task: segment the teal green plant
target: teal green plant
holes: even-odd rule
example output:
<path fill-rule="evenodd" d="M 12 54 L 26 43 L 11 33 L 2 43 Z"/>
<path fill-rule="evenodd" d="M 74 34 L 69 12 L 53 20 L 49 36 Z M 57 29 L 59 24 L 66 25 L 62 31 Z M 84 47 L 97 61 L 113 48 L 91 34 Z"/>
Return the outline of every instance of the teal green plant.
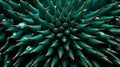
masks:
<path fill-rule="evenodd" d="M 19 1 L 11 0 L 0 0 L 0 54 L 0 67 L 54 67 L 81 67 L 79 66 L 88 67 L 105 67 L 109 65 L 111 66 L 120 65 L 120 54 L 119 56 L 120 50 L 120 1 L 116 0 L 17 0 Z"/>

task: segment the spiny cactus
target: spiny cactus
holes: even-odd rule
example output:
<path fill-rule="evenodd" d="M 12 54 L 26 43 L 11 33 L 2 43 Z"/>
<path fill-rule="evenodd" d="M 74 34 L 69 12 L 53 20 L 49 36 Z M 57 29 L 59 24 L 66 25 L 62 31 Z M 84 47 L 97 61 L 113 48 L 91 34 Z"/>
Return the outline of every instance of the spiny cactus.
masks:
<path fill-rule="evenodd" d="M 102 67 L 100 66 L 107 67 L 102 65 L 120 65 L 120 60 L 119 56 L 120 50 L 120 1 L 116 0 L 25 0 L 0 0 L 0 67 L 81 67 L 79 66 L 88 67 Z"/>

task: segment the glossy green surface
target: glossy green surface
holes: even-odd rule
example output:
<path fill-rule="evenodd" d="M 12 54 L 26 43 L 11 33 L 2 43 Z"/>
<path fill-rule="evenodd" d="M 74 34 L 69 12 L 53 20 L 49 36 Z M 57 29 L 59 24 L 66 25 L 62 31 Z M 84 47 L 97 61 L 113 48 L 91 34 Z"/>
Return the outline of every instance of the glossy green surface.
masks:
<path fill-rule="evenodd" d="M 0 0 L 0 67 L 111 67 L 120 66 L 120 34 L 120 1 L 116 0 L 15 0 Z"/>

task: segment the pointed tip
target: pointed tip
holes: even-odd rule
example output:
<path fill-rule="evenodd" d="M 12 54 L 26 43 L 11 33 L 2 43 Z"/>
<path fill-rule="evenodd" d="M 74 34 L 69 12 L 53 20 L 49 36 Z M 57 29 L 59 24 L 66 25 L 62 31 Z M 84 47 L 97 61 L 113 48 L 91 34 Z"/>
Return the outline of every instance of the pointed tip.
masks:
<path fill-rule="evenodd" d="M 120 46 L 120 44 L 118 43 L 115 45 Z"/>
<path fill-rule="evenodd" d="M 120 26 L 116 25 L 113 26 L 116 27 L 120 27 Z"/>
<path fill-rule="evenodd" d="M 69 51 L 69 48 L 66 48 L 66 51 Z"/>
<path fill-rule="evenodd" d="M 42 33 L 42 31 L 37 31 L 38 33 Z"/>
<path fill-rule="evenodd" d="M 66 43 L 68 41 L 64 39 L 63 42 L 64 43 Z"/>
<path fill-rule="evenodd" d="M 94 48 L 91 46 L 86 46 L 89 48 Z"/>
<path fill-rule="evenodd" d="M 79 47 L 77 47 L 81 50 L 83 50 L 83 48 Z"/>
<path fill-rule="evenodd" d="M 7 49 L 4 53 L 3 51 L 3 54 L 7 53 Z"/>
<path fill-rule="evenodd" d="M 14 45 L 13 48 L 17 47 L 17 45 Z"/>
<path fill-rule="evenodd" d="M 89 23 L 85 24 L 84 25 L 85 28 L 87 26 L 91 24 Z"/>
<path fill-rule="evenodd" d="M 11 39 L 13 37 L 7 37 L 7 40 Z"/>
<path fill-rule="evenodd" d="M 85 67 L 88 67 L 88 65 L 85 65 Z"/>
<path fill-rule="evenodd" d="M 18 63 L 16 62 L 11 66 L 13 67 Z"/>
<path fill-rule="evenodd" d="M 115 51 L 114 53 L 116 54 L 120 54 L 119 53 Z"/>
<path fill-rule="evenodd" d="M 0 51 L 4 50 L 2 49 L 4 48 L 0 48 Z"/>
<path fill-rule="evenodd" d="M 59 59 L 63 58 L 62 57 L 62 55 L 59 55 Z"/>
<path fill-rule="evenodd" d="M 48 56 L 48 52 L 45 56 L 47 57 Z"/>
<path fill-rule="evenodd" d="M 106 60 L 110 63 L 113 64 L 113 62 L 109 60 Z"/>
<path fill-rule="evenodd" d="M 18 25 L 10 25 L 17 28 L 18 28 Z"/>
<path fill-rule="evenodd" d="M 46 36 L 45 38 L 50 38 L 50 36 Z"/>
<path fill-rule="evenodd" d="M 73 60 L 75 60 L 73 56 L 72 59 Z"/>
<path fill-rule="evenodd" d="M 74 38 L 77 40 L 80 40 L 80 38 L 78 37 Z"/>
<path fill-rule="evenodd" d="M 52 44 L 50 47 L 54 47 Z"/>
<path fill-rule="evenodd" d="M 54 67 L 54 65 L 52 63 L 50 67 Z"/>
<path fill-rule="evenodd" d="M 35 67 L 34 66 L 36 63 L 37 62 L 33 62 L 31 65 L 31 67 Z"/>
<path fill-rule="evenodd" d="M 62 56 L 59 56 L 59 58 L 60 60 Z"/>
<path fill-rule="evenodd" d="M 13 60 L 18 56 L 16 55 L 11 59 Z"/>
<path fill-rule="evenodd" d="M 0 22 L 0 26 L 1 25 L 4 23 Z"/>
<path fill-rule="evenodd" d="M 33 38 L 28 38 L 28 40 L 33 40 Z"/>
<path fill-rule="evenodd" d="M 22 40 L 16 40 L 16 42 L 20 42 Z"/>
<path fill-rule="evenodd" d="M 117 37 L 115 37 L 111 35 L 110 34 L 109 38 L 115 39 Z"/>
<path fill-rule="evenodd" d="M 98 31 L 105 30 L 105 28 L 101 28 L 97 30 L 100 30 Z"/>
<path fill-rule="evenodd" d="M 10 30 L 8 29 L 6 30 L 4 30 L 8 32 Z"/>
<path fill-rule="evenodd" d="M 25 53 L 24 52 L 19 56 L 23 56 Z"/>
<path fill-rule="evenodd" d="M 34 53 L 36 51 L 34 50 L 33 50 L 29 53 Z"/>
<path fill-rule="evenodd" d="M 105 44 L 105 42 L 100 42 L 100 44 Z"/>
<path fill-rule="evenodd" d="M 92 38 L 99 38 L 96 36 L 89 36 Z"/>

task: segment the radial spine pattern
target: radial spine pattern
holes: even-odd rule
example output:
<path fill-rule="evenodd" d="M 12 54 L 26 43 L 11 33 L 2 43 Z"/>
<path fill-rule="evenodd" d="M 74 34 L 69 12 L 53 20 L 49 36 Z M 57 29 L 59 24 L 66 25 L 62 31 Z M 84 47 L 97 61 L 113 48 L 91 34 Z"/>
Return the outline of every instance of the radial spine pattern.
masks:
<path fill-rule="evenodd" d="M 54 67 L 100 67 L 104 65 L 116 65 L 120 66 L 120 59 L 119 55 L 120 51 L 120 1 L 116 0 L 17 0 L 0 0 L 0 67 Z"/>

